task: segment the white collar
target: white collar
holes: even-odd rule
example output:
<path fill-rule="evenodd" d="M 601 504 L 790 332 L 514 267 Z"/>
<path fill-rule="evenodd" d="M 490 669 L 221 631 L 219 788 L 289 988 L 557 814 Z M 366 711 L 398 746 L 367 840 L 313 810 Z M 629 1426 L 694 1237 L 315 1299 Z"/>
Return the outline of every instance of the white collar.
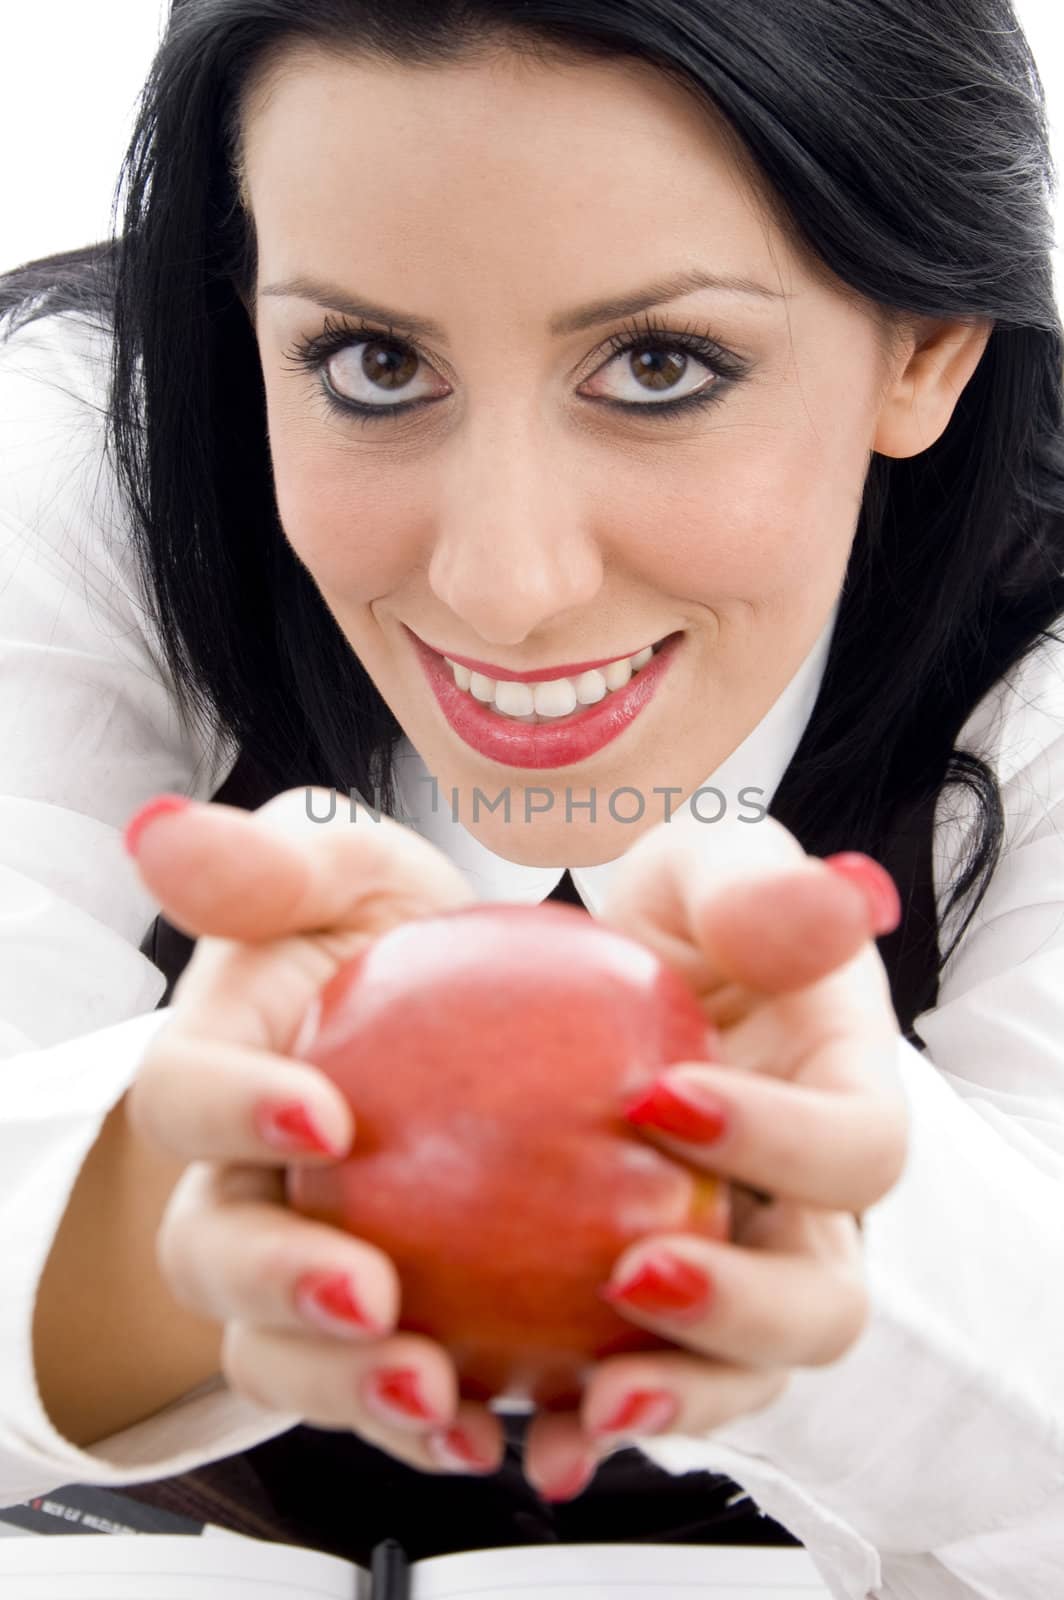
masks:
<path fill-rule="evenodd" d="M 482 900 L 538 903 L 546 899 L 565 873 L 566 866 L 538 866 L 511 861 L 489 849 L 455 817 L 450 791 L 433 780 L 430 770 L 406 736 L 396 746 L 394 766 L 400 820 L 420 832 L 453 860 Z M 731 814 L 751 816 L 760 808 L 767 809 L 803 735 L 818 696 L 838 612 L 837 600 L 825 627 L 800 667 L 757 726 L 700 786 L 719 790 Z M 568 868 L 579 895 L 592 914 L 600 913 L 617 859 L 596 865 Z M 696 800 L 697 790 L 673 810 L 668 826 L 695 829 L 710 827 L 723 802 L 708 794 Z"/>

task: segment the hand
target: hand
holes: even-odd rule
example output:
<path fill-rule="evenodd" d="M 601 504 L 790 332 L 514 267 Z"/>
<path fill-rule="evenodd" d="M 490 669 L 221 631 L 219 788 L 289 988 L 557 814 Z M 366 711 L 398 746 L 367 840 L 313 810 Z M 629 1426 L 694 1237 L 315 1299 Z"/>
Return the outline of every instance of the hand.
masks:
<path fill-rule="evenodd" d="M 855 1343 L 868 1318 L 859 1215 L 891 1189 L 903 1171 L 907 1142 L 907 1109 L 895 1059 L 899 1032 L 886 973 L 872 938 L 896 926 L 898 906 L 889 878 L 872 864 L 887 902 L 887 917 L 843 874 L 852 857 L 832 867 L 806 854 L 784 826 L 767 817 L 756 825 L 715 824 L 696 841 L 663 823 L 643 834 L 619 864 L 601 921 L 647 944 L 687 979 L 720 1031 L 722 1065 L 680 1064 L 659 1076 L 655 1092 L 630 1114 L 642 1133 L 676 1158 L 731 1179 L 736 1203 L 732 1242 L 706 1242 L 684 1233 L 642 1239 L 618 1258 L 606 1294 L 619 1314 L 675 1343 L 678 1350 L 610 1357 L 588 1373 L 579 1410 L 536 1415 L 526 1438 L 525 1473 L 547 1498 L 569 1499 L 586 1487 L 602 1457 L 641 1434 L 671 1431 L 696 1436 L 769 1404 L 785 1389 L 792 1368 L 834 1363 Z M 666 1082 L 708 1109 L 700 1142 L 686 1105 L 659 1091 Z"/>
<path fill-rule="evenodd" d="M 259 1406 L 332 1429 L 349 1429 L 420 1470 L 495 1471 L 505 1451 L 501 1424 L 486 1407 L 460 1401 L 453 1360 L 438 1344 L 416 1334 L 394 1333 L 399 1307 L 398 1273 L 386 1254 L 338 1229 L 301 1217 L 285 1204 L 284 1166 L 341 1158 L 357 1137 L 349 1105 L 323 1073 L 288 1056 L 308 1004 L 338 968 L 377 935 L 412 917 L 457 908 L 477 899 L 453 864 L 429 842 L 391 819 L 337 814 L 338 826 L 308 821 L 304 788 L 280 795 L 252 814 L 222 804 L 192 805 L 146 824 L 135 855 L 140 875 L 172 923 L 200 940 L 173 993 L 170 1019 L 153 1039 L 127 1098 L 127 1116 L 138 1137 L 187 1163 L 170 1197 L 157 1238 L 157 1260 L 169 1292 L 179 1304 L 223 1326 L 222 1369 L 231 1389 Z M 302 1291 L 315 1284 L 326 1289 L 325 1305 L 342 1312 L 344 1285 L 349 1291 L 348 1320 L 321 1312 Z M 311 790 L 317 816 L 327 808 Z M 315 1128 L 328 1144 L 314 1144 Z"/>

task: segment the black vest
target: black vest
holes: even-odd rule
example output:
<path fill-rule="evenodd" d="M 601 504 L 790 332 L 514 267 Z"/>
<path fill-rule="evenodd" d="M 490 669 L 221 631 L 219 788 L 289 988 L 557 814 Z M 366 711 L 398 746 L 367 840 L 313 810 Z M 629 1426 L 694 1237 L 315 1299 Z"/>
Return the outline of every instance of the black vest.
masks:
<path fill-rule="evenodd" d="M 300 1425 L 252 1449 L 165 1480 L 123 1488 L 123 1493 L 200 1521 L 210 1521 L 253 1536 L 315 1548 L 368 1566 L 373 1545 L 385 1536 L 397 1537 L 414 1559 L 469 1549 L 554 1542 L 631 1542 L 795 1546 L 800 1541 L 757 1509 L 730 1478 L 702 1471 L 677 1476 L 660 1469 L 636 1448 L 620 1449 L 601 1464 L 590 1486 L 576 1500 L 555 1506 L 542 1501 L 525 1481 L 520 1464 L 525 1418 L 506 1417 L 507 1452 L 501 1471 L 489 1477 L 421 1473 L 351 1434 Z M 905 914 L 898 930 L 878 942 L 901 1031 L 919 1049 L 925 1048 L 911 1023 L 937 1001 L 937 972 L 919 957 L 918 933 L 938 927 L 932 872 L 933 795 L 901 816 L 880 859 L 899 887 Z M 195 944 L 159 915 L 139 948 L 167 977 L 167 986 L 159 1005 L 166 1005 Z M 255 810 L 277 791 L 243 755 L 212 800 Z M 568 872 L 549 897 L 583 907 Z M 786 773 L 769 812 L 786 817 Z"/>

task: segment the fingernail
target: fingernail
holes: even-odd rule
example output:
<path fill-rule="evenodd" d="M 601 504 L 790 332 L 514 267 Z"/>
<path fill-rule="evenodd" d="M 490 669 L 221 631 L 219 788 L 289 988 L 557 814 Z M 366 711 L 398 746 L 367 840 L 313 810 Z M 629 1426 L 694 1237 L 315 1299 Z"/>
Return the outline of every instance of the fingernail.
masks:
<path fill-rule="evenodd" d="M 692 1312 L 703 1314 L 706 1310 L 712 1294 L 712 1284 L 706 1272 L 663 1248 L 645 1257 L 635 1267 L 598 1290 L 600 1296 L 608 1302 L 656 1315 L 681 1317 Z"/>
<path fill-rule="evenodd" d="M 298 1101 L 280 1102 L 264 1101 L 255 1108 L 254 1119 L 257 1133 L 267 1143 L 279 1150 L 323 1153 L 335 1156 L 344 1155 L 344 1151 L 329 1140 L 319 1127 L 304 1104 Z"/>
<path fill-rule="evenodd" d="M 498 1461 L 482 1454 L 464 1429 L 456 1425 L 433 1431 L 426 1438 L 426 1445 L 435 1462 L 451 1471 L 487 1473 L 498 1470 Z"/>
<path fill-rule="evenodd" d="M 149 823 L 162 815 L 181 811 L 189 807 L 192 803 L 188 798 L 177 794 L 165 793 L 156 796 L 135 812 L 126 825 L 123 836 L 124 847 L 131 856 L 136 856 L 142 834 Z"/>
<path fill-rule="evenodd" d="M 316 1326 L 328 1331 L 347 1333 L 357 1330 L 378 1334 L 385 1332 L 385 1326 L 368 1313 L 356 1296 L 349 1276 L 343 1272 L 316 1271 L 304 1274 L 298 1281 L 295 1288 L 295 1302 L 301 1314 Z"/>
<path fill-rule="evenodd" d="M 588 1423 L 588 1432 L 595 1436 L 622 1433 L 650 1434 L 664 1431 L 673 1423 L 679 1411 L 679 1403 L 676 1397 L 666 1390 L 633 1390 L 622 1397 L 608 1416 L 596 1423 Z"/>
<path fill-rule="evenodd" d="M 901 921 L 901 903 L 897 888 L 889 873 L 872 858 L 861 852 L 840 852 L 824 858 L 825 864 L 840 876 L 860 889 L 866 898 L 874 937 L 880 937 L 895 930 Z"/>
<path fill-rule="evenodd" d="M 577 1497 L 589 1484 L 597 1469 L 597 1461 L 584 1458 L 579 1460 L 539 1490 L 540 1497 L 544 1500 L 551 1502 L 567 1501 Z"/>
<path fill-rule="evenodd" d="M 714 1094 L 703 1089 L 689 1079 L 672 1074 L 664 1074 L 624 1106 L 623 1113 L 628 1120 L 639 1125 L 646 1125 L 686 1141 L 707 1144 L 717 1142 L 728 1129 L 728 1115 L 724 1103 Z"/>
<path fill-rule="evenodd" d="M 384 1420 L 393 1422 L 399 1419 L 404 1422 L 415 1421 L 444 1422 L 444 1418 L 437 1408 L 427 1401 L 422 1391 L 420 1374 L 413 1368 L 386 1368 L 370 1371 L 363 1380 L 363 1395 L 369 1408 Z"/>

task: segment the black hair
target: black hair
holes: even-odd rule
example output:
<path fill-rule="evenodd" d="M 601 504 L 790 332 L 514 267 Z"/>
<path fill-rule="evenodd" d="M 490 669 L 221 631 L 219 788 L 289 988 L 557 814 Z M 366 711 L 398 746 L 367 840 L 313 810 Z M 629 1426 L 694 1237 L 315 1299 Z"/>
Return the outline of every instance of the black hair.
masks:
<path fill-rule="evenodd" d="M 911 459 L 872 456 L 821 693 L 786 776 L 786 807 L 770 807 L 813 855 L 854 848 L 882 858 L 892 827 L 914 800 L 958 783 L 974 793 L 978 821 L 945 909 L 966 912 L 944 956 L 931 929 L 925 955 L 938 974 L 983 897 L 1001 851 L 1005 822 L 996 777 L 978 753 L 953 748 L 974 705 L 1064 616 L 1064 345 L 1051 272 L 1053 172 L 1044 92 L 1029 45 L 1007 0 L 675 0 L 230 0 L 176 0 L 150 71 L 115 194 L 111 239 L 19 268 L 0 281 L 7 333 L 36 317 L 71 311 L 100 319 L 115 334 L 107 436 L 182 712 L 236 742 L 280 788 L 311 782 L 355 790 L 393 814 L 392 757 L 402 731 L 283 535 L 274 500 L 259 352 L 245 303 L 254 297 L 256 239 L 241 191 L 240 119 L 253 85 L 295 46 L 426 69 L 512 51 L 532 61 L 629 58 L 654 66 L 698 100 L 759 177 L 789 238 L 837 287 L 880 315 L 886 338 L 907 314 L 993 323 L 988 343 L 939 440 Z"/>

